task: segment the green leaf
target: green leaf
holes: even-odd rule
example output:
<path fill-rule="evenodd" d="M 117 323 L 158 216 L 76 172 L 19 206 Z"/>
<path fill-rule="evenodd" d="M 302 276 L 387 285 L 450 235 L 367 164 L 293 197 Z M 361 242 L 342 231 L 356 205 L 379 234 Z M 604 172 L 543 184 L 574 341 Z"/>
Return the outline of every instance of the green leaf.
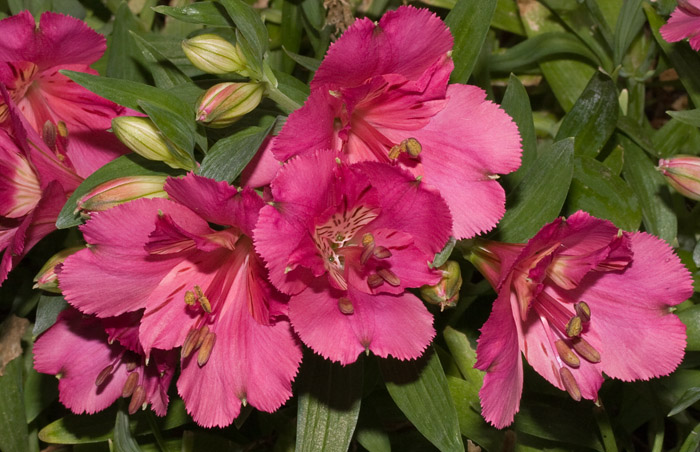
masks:
<path fill-rule="evenodd" d="M 62 295 L 47 295 L 43 294 L 40 295 L 37 309 L 35 322 L 32 333 L 32 337 L 36 337 L 48 329 L 54 324 L 59 313 L 67 307 L 67 303 Z"/>
<path fill-rule="evenodd" d="M 129 417 L 123 406 L 118 411 L 116 415 L 114 434 L 113 436 L 115 449 L 121 452 L 141 452 L 137 442 L 136 442 L 131 433 L 129 423 Z M 122 400 L 119 405 L 123 405 Z"/>
<path fill-rule="evenodd" d="M 575 159 L 574 174 L 567 201 L 568 213 L 573 213 L 578 210 L 583 210 L 594 216 L 612 221 L 617 227 L 630 231 L 638 230 L 641 222 L 642 214 L 637 197 L 631 188 L 619 177 L 612 173 L 608 167 L 593 158 L 578 155 Z"/>
<path fill-rule="evenodd" d="M 147 175 L 163 175 L 174 174 L 173 170 L 161 163 L 144 159 L 137 155 L 133 154 L 129 154 L 118 158 L 102 167 L 96 171 L 86 179 L 80 185 L 70 197 L 60 212 L 56 222 L 56 227 L 59 229 L 69 228 L 81 224 L 81 220 L 79 216 L 74 213 L 77 205 L 77 201 L 85 194 L 95 187 L 103 183 L 119 177 Z"/>
<path fill-rule="evenodd" d="M 393 358 L 380 359 L 380 368 L 390 395 L 396 404 L 422 435 L 443 452 L 450 451 L 465 451 L 459 428 L 459 423 L 455 406 L 450 394 L 447 380 L 437 354 L 432 349 L 428 349 L 424 355 L 417 360 L 400 361 Z"/>
<path fill-rule="evenodd" d="M 668 413 L 668 417 L 676 415 L 700 400 L 700 387 L 694 387 L 687 390 Z"/>
<path fill-rule="evenodd" d="M 442 266 L 450 257 L 455 246 L 457 242 L 454 237 L 450 236 L 449 240 L 441 251 L 435 255 L 433 262 L 429 264 L 430 268 L 436 268 Z"/>
<path fill-rule="evenodd" d="M 447 379 L 449 389 L 456 406 L 461 434 L 490 451 L 507 450 L 509 449 L 500 447 L 504 440 L 504 434 L 488 424 L 481 415 L 481 409 L 478 394 L 480 386 L 471 381 L 448 376 Z"/>
<path fill-rule="evenodd" d="M 307 352 L 304 357 L 303 365 L 299 379 L 302 389 L 298 403 L 296 452 L 334 451 L 343 452 L 348 451 L 359 414 L 363 383 L 363 364 L 362 357 L 355 363 L 345 366 L 326 360 L 312 352 Z"/>
<path fill-rule="evenodd" d="M 521 138 L 522 146 L 521 166 L 517 171 L 505 176 L 506 179 L 511 186 L 517 185 L 537 158 L 537 141 L 530 102 L 527 92 L 521 82 L 515 75 L 511 74 L 504 96 L 501 103 L 502 108 L 512 117 L 518 127 Z"/>
<path fill-rule="evenodd" d="M 29 448 L 29 436 L 25 414 L 23 393 L 22 370 L 22 359 L 16 358 L 9 362 L 5 368 L 3 376 L 0 376 L 0 426 L 0 449 L 4 452 L 26 452 Z"/>
<path fill-rule="evenodd" d="M 158 88 L 169 89 L 179 85 L 192 83 L 191 79 L 184 74 L 178 67 L 169 60 L 154 46 L 148 41 L 136 34 L 132 32 L 131 36 L 136 44 L 139 48 L 144 58 L 147 62 L 147 66 Z"/>
<path fill-rule="evenodd" d="M 264 140 L 273 128 L 275 120 L 264 121 L 263 126 L 251 126 L 216 142 L 211 148 L 201 163 L 200 175 L 222 181 L 233 182 L 258 151 Z"/>
<path fill-rule="evenodd" d="M 613 82 L 608 76 L 600 72 L 596 72 L 572 108 L 564 118 L 555 138 L 555 142 L 567 137 L 575 137 L 575 151 L 576 155 L 595 156 L 609 139 L 616 127 L 618 114 L 617 91 Z"/>
<path fill-rule="evenodd" d="M 576 56 L 584 58 L 594 64 L 599 64 L 597 58 L 590 49 L 571 33 L 557 32 L 549 32 L 536 35 L 508 49 L 502 53 L 491 55 L 489 63 L 489 69 L 494 72 L 505 73 L 513 72 L 553 56 Z"/>
<path fill-rule="evenodd" d="M 189 160 L 193 168 L 195 167 L 194 150 L 194 146 L 196 130 L 196 126 L 193 113 L 188 117 L 183 117 L 172 110 L 159 104 L 150 102 L 146 100 L 140 100 L 139 105 L 168 140 L 170 140 L 176 147 L 169 146 L 170 151 L 177 156 L 178 160 L 185 162 Z"/>
<path fill-rule="evenodd" d="M 233 21 L 238 31 L 242 34 L 253 53 L 255 67 L 262 67 L 262 60 L 264 55 L 268 48 L 268 36 L 267 29 L 261 19 L 259 14 L 247 4 L 240 0 L 219 0 L 226 10 L 229 16 Z M 248 61 L 249 64 L 254 62 Z"/>
<path fill-rule="evenodd" d="M 370 452 L 391 452 L 391 446 L 388 433 L 377 428 L 373 429 L 367 428 L 358 428 L 356 435 L 356 439 L 359 444 Z"/>
<path fill-rule="evenodd" d="M 141 70 L 142 58 L 139 58 L 138 48 L 132 38 L 130 31 L 142 31 L 138 22 L 133 16 L 126 2 L 122 2 L 119 7 L 115 15 L 113 31 L 109 39 L 106 74 L 109 77 L 134 81 L 137 82 L 147 82 Z"/>
<path fill-rule="evenodd" d="M 523 36 L 525 35 L 525 31 L 519 17 L 519 13 L 516 0 L 498 0 L 496 9 L 490 26 L 519 35 Z"/>
<path fill-rule="evenodd" d="M 221 27 L 230 28 L 233 24 L 228 17 L 223 6 L 216 2 L 210 1 L 198 2 L 182 7 L 157 6 L 152 9 L 157 12 L 174 18 L 184 22 L 199 24 L 215 27 Z"/>
<path fill-rule="evenodd" d="M 643 6 L 649 23 L 657 43 L 662 50 L 666 55 L 679 76 L 681 82 L 686 89 L 689 97 L 696 106 L 700 105 L 700 54 L 690 48 L 686 42 L 672 44 L 663 39 L 659 32 L 659 28 L 667 22 L 656 13 L 652 5 L 645 3 Z"/>
<path fill-rule="evenodd" d="M 687 341 L 686 350 L 691 351 L 700 351 L 700 305 L 695 305 L 691 307 L 677 312 L 678 317 L 686 326 Z"/>
<path fill-rule="evenodd" d="M 675 242 L 677 231 L 677 219 L 667 200 L 669 195 L 665 180 L 661 174 L 656 170 L 654 165 L 637 145 L 625 137 L 621 136 L 620 143 L 624 149 L 625 157 L 623 172 L 623 177 L 636 194 L 641 206 L 643 222 L 646 230 L 671 244 Z"/>
<path fill-rule="evenodd" d="M 641 7 L 643 0 L 627 0 L 623 2 L 621 11 L 616 22 L 613 49 L 613 61 L 615 66 L 620 65 L 625 54 L 636 36 L 641 30 L 645 22 L 645 17 Z"/>
<path fill-rule="evenodd" d="M 452 56 L 454 63 L 454 69 L 451 75 L 451 82 L 456 83 L 464 83 L 468 81 L 487 35 L 497 2 L 490 0 L 459 0 L 445 19 L 445 23 L 450 29 L 454 37 L 454 44 Z"/>
<path fill-rule="evenodd" d="M 666 113 L 672 117 L 686 124 L 696 127 L 700 127 L 700 109 L 694 109 L 696 110 L 676 111 L 667 111 Z"/>
<path fill-rule="evenodd" d="M 285 0 L 282 5 L 282 14 L 281 35 L 282 45 L 285 51 L 290 58 L 284 58 L 283 63 L 284 72 L 291 73 L 294 68 L 296 60 L 289 55 L 289 51 L 296 54 L 300 50 L 303 31 L 303 26 L 301 18 L 301 10 L 299 6 L 291 1 Z"/>
<path fill-rule="evenodd" d="M 697 152 L 696 141 L 700 136 L 700 132 L 697 127 L 693 126 L 674 118 L 673 118 L 654 133 L 652 142 L 659 157 L 667 158 L 676 154 L 693 154 Z"/>
<path fill-rule="evenodd" d="M 628 116 L 619 116 L 618 119 L 617 128 L 633 141 L 638 146 L 650 155 L 653 156 L 658 157 L 659 155 L 658 151 L 654 148 L 654 144 L 644 129 Z"/>
<path fill-rule="evenodd" d="M 678 452 L 697 452 L 700 447 L 700 424 L 697 424 L 695 428 L 691 432 L 681 446 Z"/>
<path fill-rule="evenodd" d="M 573 167 L 574 139 L 569 138 L 552 144 L 548 150 L 542 152 L 522 180 L 508 196 L 511 203 L 498 227 L 499 240 L 516 243 L 526 241 L 537 233 L 544 224 L 550 222 L 558 216 L 564 203 L 573 175 Z"/>
<path fill-rule="evenodd" d="M 317 71 L 321 63 L 320 59 L 304 56 L 290 51 L 285 47 L 283 47 L 284 52 L 293 60 L 303 67 L 313 72 Z"/>

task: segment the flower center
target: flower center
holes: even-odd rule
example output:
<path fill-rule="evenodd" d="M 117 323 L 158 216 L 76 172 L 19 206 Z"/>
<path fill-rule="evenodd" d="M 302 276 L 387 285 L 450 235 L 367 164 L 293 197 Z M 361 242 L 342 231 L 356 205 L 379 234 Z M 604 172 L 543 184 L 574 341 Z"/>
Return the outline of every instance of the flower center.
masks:
<path fill-rule="evenodd" d="M 12 80 L 6 86 L 13 101 L 17 103 L 24 97 L 27 91 L 31 86 L 38 72 L 38 68 L 34 63 L 22 61 L 21 62 L 5 63 L 12 74 Z M 8 114 L 8 107 L 4 102 L 0 101 L 0 123 L 4 122 L 7 118 Z"/>
<path fill-rule="evenodd" d="M 131 398 L 128 408 L 129 414 L 133 414 L 146 403 L 147 394 L 144 384 L 145 366 L 144 357 L 124 349 L 114 360 L 99 373 L 95 381 L 96 386 L 99 387 L 105 384 L 120 365 L 125 365 L 128 375 L 122 390 L 122 397 Z"/>
<path fill-rule="evenodd" d="M 185 291 L 184 300 L 189 309 L 199 312 L 199 317 L 195 325 L 191 327 L 183 343 L 181 350 L 181 357 L 184 359 L 191 355 L 194 351 L 197 351 L 197 362 L 200 367 L 204 366 L 208 361 L 216 340 L 216 335 L 207 325 L 209 319 L 212 315 L 212 307 L 209 300 L 202 290 L 199 285 L 195 285 L 192 291 Z"/>

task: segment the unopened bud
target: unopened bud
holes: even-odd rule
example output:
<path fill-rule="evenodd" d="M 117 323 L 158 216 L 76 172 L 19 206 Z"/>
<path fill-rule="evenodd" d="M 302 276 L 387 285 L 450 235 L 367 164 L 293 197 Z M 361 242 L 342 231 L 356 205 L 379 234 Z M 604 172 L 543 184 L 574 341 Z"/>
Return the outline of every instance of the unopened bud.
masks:
<path fill-rule="evenodd" d="M 208 89 L 200 100 L 197 109 L 197 121 L 211 127 L 225 127 L 231 125 L 242 117 L 256 108 L 262 99 L 264 88 L 262 84 L 256 83 L 238 83 L 229 82 L 217 84 Z"/>
<path fill-rule="evenodd" d="M 117 205 L 139 198 L 166 198 L 167 194 L 163 187 L 167 176 L 154 176 L 133 176 L 114 179 L 97 186 L 81 197 L 77 202 L 76 213 L 79 211 L 86 212 L 105 211 Z"/>
<path fill-rule="evenodd" d="M 682 195 L 695 200 L 700 200 L 700 157 L 696 156 L 680 155 L 667 159 L 661 159 L 657 168 L 663 174 L 670 185 Z"/>
<path fill-rule="evenodd" d="M 439 305 L 443 309 L 446 307 L 453 307 L 456 303 L 458 299 L 460 290 L 462 283 L 461 271 L 458 263 L 454 261 L 448 261 L 437 269 L 442 271 L 442 279 L 434 286 L 425 285 L 420 288 L 421 297 L 428 303 Z"/>
<path fill-rule="evenodd" d="M 112 119 L 112 129 L 115 134 L 129 149 L 147 159 L 161 161 L 173 168 L 179 168 L 189 170 L 193 170 L 195 166 L 193 159 L 185 152 L 165 137 L 151 120 L 145 117 L 122 116 Z"/>
<path fill-rule="evenodd" d="M 207 73 L 216 74 L 237 73 L 244 76 L 250 75 L 246 69 L 246 60 L 238 45 L 234 45 L 225 39 L 215 34 L 202 34 L 182 42 L 182 48 L 185 54 L 192 64 L 199 69 Z"/>
<path fill-rule="evenodd" d="M 58 286 L 58 280 L 56 272 L 56 267 L 64 262 L 67 257 L 84 248 L 81 246 L 79 247 L 72 247 L 61 251 L 52 256 L 42 267 L 33 280 L 35 283 L 33 288 L 43 290 L 54 293 L 61 293 L 61 292 Z"/>

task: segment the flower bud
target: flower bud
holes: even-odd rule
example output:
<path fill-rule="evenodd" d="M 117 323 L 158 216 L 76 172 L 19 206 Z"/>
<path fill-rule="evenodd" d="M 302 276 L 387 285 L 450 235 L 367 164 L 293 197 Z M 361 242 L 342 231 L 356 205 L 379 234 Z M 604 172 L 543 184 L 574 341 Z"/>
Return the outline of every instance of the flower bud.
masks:
<path fill-rule="evenodd" d="M 695 200 L 700 200 L 700 157 L 696 156 L 678 155 L 668 159 L 660 159 L 658 169 L 663 174 L 670 185 L 682 195 Z"/>
<path fill-rule="evenodd" d="M 213 74 L 223 74 L 235 72 L 244 76 L 250 75 L 246 69 L 246 60 L 237 43 L 235 46 L 225 39 L 215 34 L 202 34 L 182 42 L 182 48 L 185 54 L 192 64 L 199 69 L 205 72 Z"/>
<path fill-rule="evenodd" d="M 112 129 L 115 134 L 129 149 L 147 159 L 151 160 L 162 161 L 172 168 L 179 168 L 193 171 L 195 167 L 193 159 L 185 152 L 165 137 L 151 120 L 145 117 L 122 116 L 113 118 L 112 123 Z"/>
<path fill-rule="evenodd" d="M 56 267 L 64 262 L 66 258 L 78 251 L 85 248 L 81 246 L 65 249 L 54 255 L 44 264 L 35 277 L 33 281 L 35 282 L 33 288 L 43 290 L 54 293 L 61 293 L 61 292 L 58 286 L 58 281 L 56 271 Z"/>
<path fill-rule="evenodd" d="M 197 121 L 202 123 L 210 127 L 225 127 L 232 124 L 246 114 L 255 109 L 262 99 L 264 88 L 262 84 L 256 83 L 235 83 L 229 82 L 215 85 L 205 92 L 199 102 L 197 110 Z"/>
<path fill-rule="evenodd" d="M 103 211 L 120 204 L 139 198 L 166 198 L 167 194 L 163 187 L 167 176 L 151 175 L 153 176 L 133 176 L 114 179 L 101 184 L 97 186 L 81 197 L 77 202 L 76 213 L 79 211 L 86 212 Z"/>
<path fill-rule="evenodd" d="M 434 286 L 425 285 L 420 288 L 421 297 L 428 303 L 439 305 L 441 310 L 446 307 L 453 307 L 456 303 L 458 299 L 460 290 L 462 283 L 461 271 L 458 263 L 454 261 L 448 261 L 437 269 L 442 271 L 442 279 Z"/>

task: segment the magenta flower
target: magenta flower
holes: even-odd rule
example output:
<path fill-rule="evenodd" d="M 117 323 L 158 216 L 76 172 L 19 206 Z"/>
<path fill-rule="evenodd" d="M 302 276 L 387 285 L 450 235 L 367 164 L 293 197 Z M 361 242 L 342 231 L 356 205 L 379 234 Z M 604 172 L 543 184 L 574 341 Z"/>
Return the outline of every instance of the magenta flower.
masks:
<path fill-rule="evenodd" d="M 190 174 L 182 179 L 169 179 L 164 187 L 170 199 L 139 199 L 93 215 L 81 229 L 90 247 L 67 258 L 59 275 L 60 286 L 67 300 L 83 312 L 104 317 L 145 309 L 139 330 L 139 339 L 147 357 L 154 348 L 166 350 L 181 347 L 182 369 L 177 385 L 188 411 L 198 424 L 207 427 L 228 425 L 238 416 L 242 403 L 246 402 L 263 411 L 274 411 L 291 396 L 291 384 L 301 359 L 301 351 L 285 317 L 286 299 L 268 283 L 265 268 L 253 249 L 252 230 L 263 202 L 250 188 L 239 192 L 232 186 Z M 209 224 L 218 224 L 220 228 L 213 229 Z"/>
<path fill-rule="evenodd" d="M 382 357 L 392 355 L 400 360 L 419 357 L 434 335 L 432 317 L 420 300 L 404 289 L 438 283 L 443 273 L 429 268 L 428 264 L 447 241 L 451 226 L 448 208 L 438 194 L 426 189 L 407 172 L 384 164 L 369 162 L 349 165 L 342 163 L 337 152 L 321 151 L 292 159 L 281 168 L 271 185 L 274 204 L 263 207 L 255 231 L 255 248 L 266 261 L 271 280 L 281 291 L 290 294 L 289 315 L 292 326 L 303 342 L 324 357 L 345 364 L 354 362 L 362 351 L 369 350 Z"/>
<path fill-rule="evenodd" d="M 148 364 L 138 344 L 138 324 L 140 313 L 130 314 L 101 320 L 91 316 L 85 316 L 73 308 L 68 308 L 60 314 L 55 324 L 34 343 L 34 367 L 39 372 L 55 375 L 59 378 L 59 400 L 75 414 L 91 414 L 105 409 L 121 396 L 130 398 L 128 411 L 132 414 L 149 403 L 158 416 L 166 415 L 168 401 L 167 391 L 175 369 L 177 355 L 172 351 L 154 350 Z"/>
<path fill-rule="evenodd" d="M 686 341 L 685 327 L 669 308 L 687 299 L 693 292 L 690 274 L 666 243 L 648 234 L 623 232 L 608 221 L 595 218 L 584 212 L 578 212 L 566 219 L 560 218 L 547 225 L 526 244 L 504 244 L 489 242 L 474 248 L 472 260 L 498 292 L 491 315 L 483 327 L 478 343 L 476 368 L 487 371 L 480 394 L 483 414 L 486 420 L 499 428 L 509 425 L 518 411 L 523 379 L 522 352 L 530 365 L 553 385 L 568 392 L 572 398 L 596 400 L 603 378 L 602 373 L 626 381 L 645 379 L 670 374 L 682 360 Z"/>
<path fill-rule="evenodd" d="M 25 11 L 0 21 L 0 75 L 0 83 L 6 86 L 14 102 L 36 132 L 42 133 L 47 122 L 64 137 L 68 137 L 68 147 L 64 157 L 66 166 L 73 168 L 81 177 L 86 177 L 106 163 L 127 151 L 109 131 L 113 117 L 126 113 L 126 109 L 94 94 L 59 73 L 63 69 L 96 74 L 89 66 L 101 57 L 106 47 L 105 38 L 91 29 L 83 22 L 72 17 L 50 12 L 42 13 L 38 27 L 29 11 Z M 0 100 L 0 124 L 7 119 L 7 104 Z"/>
<path fill-rule="evenodd" d="M 519 168 L 521 151 L 518 129 L 509 116 L 495 104 L 485 100 L 486 93 L 478 87 L 458 84 L 446 85 L 454 65 L 448 55 L 454 42 L 447 27 L 432 12 L 411 7 L 401 7 L 385 14 L 377 25 L 368 19 L 357 20 L 331 47 L 311 83 L 312 91 L 304 106 L 290 115 L 277 140 L 274 151 L 279 160 L 320 149 L 343 150 L 349 162 L 376 161 L 395 164 L 422 178 L 423 182 L 438 189 L 448 205 L 453 219 L 453 235 L 457 238 L 470 237 L 494 227 L 505 211 L 505 193 L 496 180 L 499 174 L 509 173 Z"/>
<path fill-rule="evenodd" d="M 689 155 L 676 155 L 667 159 L 660 159 L 657 169 L 664 175 L 668 183 L 677 191 L 682 195 L 695 200 L 700 200 L 700 157 Z"/>
<path fill-rule="evenodd" d="M 0 130 L 0 252 L 2 256 L 0 263 L 0 284 L 5 280 L 9 272 L 31 249 L 36 243 L 55 229 L 55 221 L 69 194 L 78 186 L 82 179 L 63 165 L 57 156 L 26 123 L 10 101 L 7 120 Z M 8 97 L 7 91 L 0 86 L 0 99 Z"/>
<path fill-rule="evenodd" d="M 667 23 L 660 28 L 659 32 L 664 39 L 669 42 L 676 42 L 688 38 L 691 47 L 695 50 L 700 50 L 700 0 L 678 0 L 678 6 L 672 13 Z"/>

